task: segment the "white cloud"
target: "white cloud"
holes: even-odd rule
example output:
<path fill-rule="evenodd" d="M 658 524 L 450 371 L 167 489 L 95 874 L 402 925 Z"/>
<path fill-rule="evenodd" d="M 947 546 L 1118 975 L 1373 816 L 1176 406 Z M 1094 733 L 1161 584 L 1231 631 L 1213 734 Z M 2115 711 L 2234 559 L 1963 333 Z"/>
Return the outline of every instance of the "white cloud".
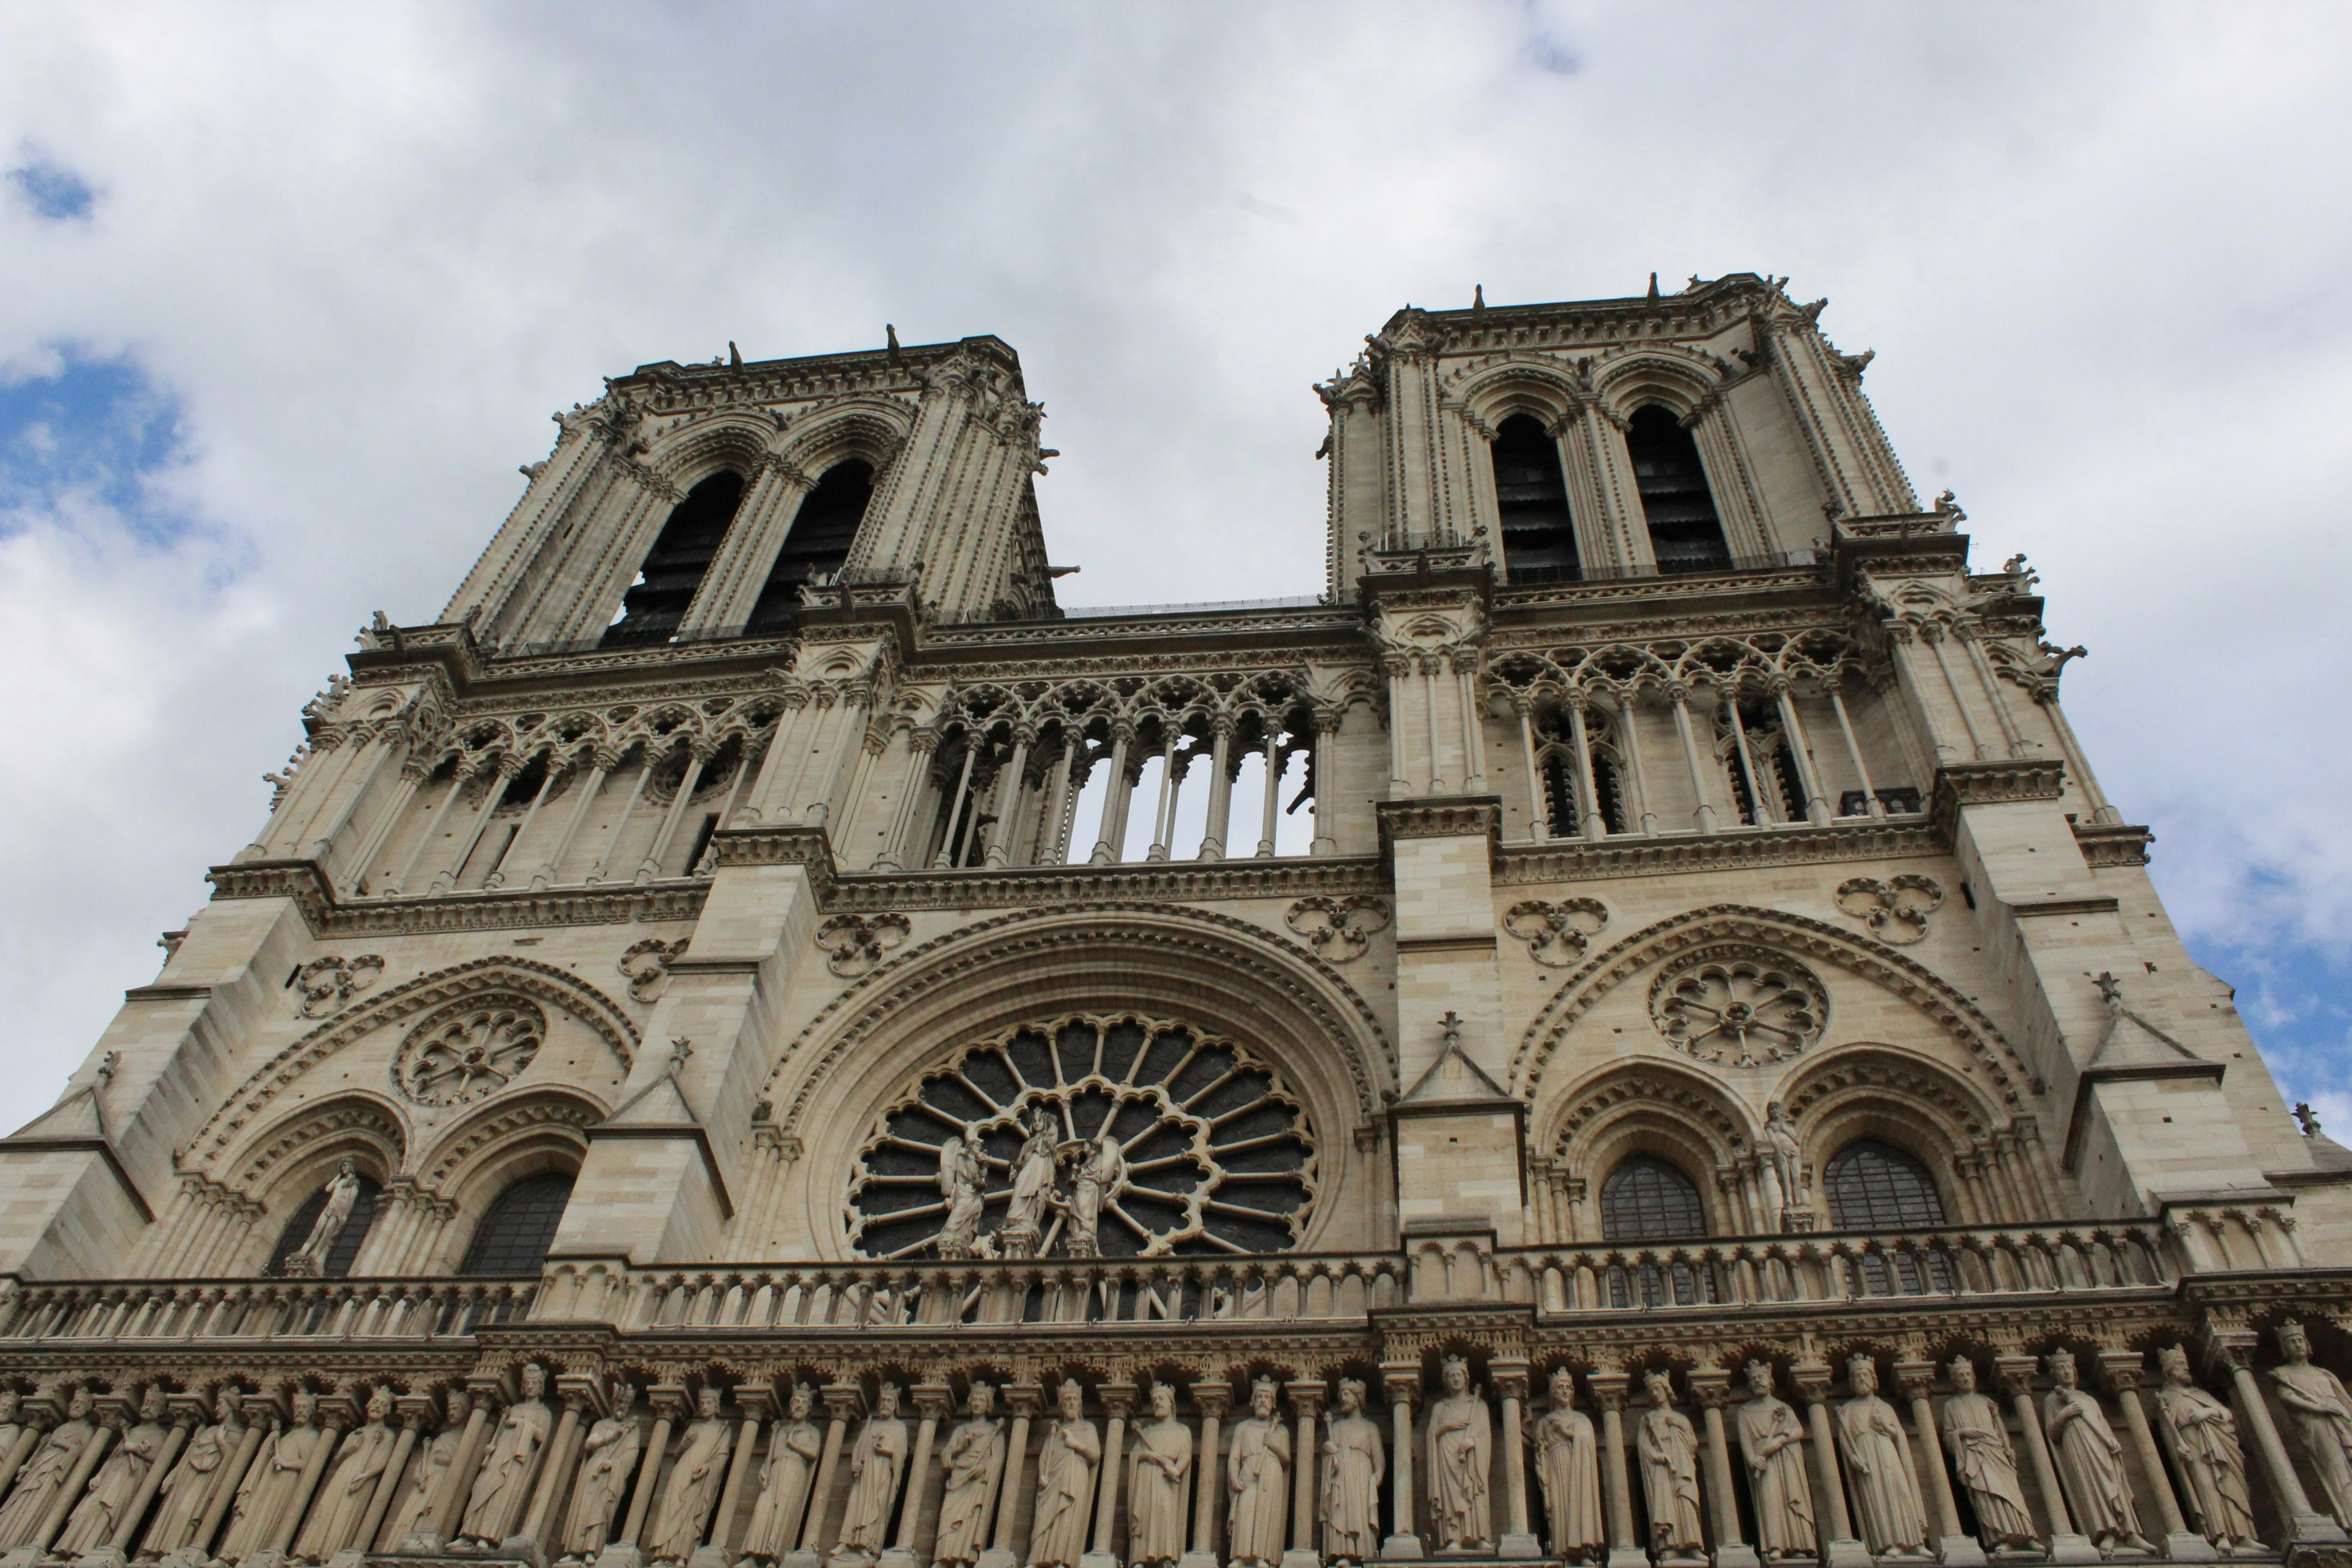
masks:
<path fill-rule="evenodd" d="M 39 737 L 0 773 L 16 849 L 0 873 L 0 970 L 14 984 L 9 1088 L 45 1099 L 202 890 L 197 873 L 251 837 L 296 711 L 373 608 L 414 621 L 434 614 L 549 443 L 544 414 L 643 360 L 794 353 L 993 331 L 1019 348 L 1062 458 L 1040 489 L 1049 541 L 1088 603 L 1244 597 L 1320 586 L 1320 411 L 1307 389 L 1399 305 L 1611 295 L 1738 268 L 1790 274 L 1843 347 L 1880 349 L 1870 387 L 1922 493 L 1958 487 L 1987 558 L 2031 551 L 2060 637 L 2094 648 L 2068 675 L 2070 708 L 2125 811 L 2160 828 L 2158 870 L 2191 928 L 2220 936 L 2257 922 L 2331 952 L 2347 945 L 2345 763 L 2320 677 L 2344 661 L 2346 325 L 2331 303 L 2352 230 L 2325 171 L 2347 163 L 2347 18 L 2334 7 L 1524 6 L 900 6 L 7 5 L 0 146 L 30 145 L 100 193 L 89 217 L 61 225 L 0 200 L 0 364 L 26 365 L 61 341 L 131 354 L 184 400 L 194 465 L 175 484 L 207 532 L 163 550 L 131 545 L 91 512 L 42 522 L 0 547 L 9 733 Z"/>

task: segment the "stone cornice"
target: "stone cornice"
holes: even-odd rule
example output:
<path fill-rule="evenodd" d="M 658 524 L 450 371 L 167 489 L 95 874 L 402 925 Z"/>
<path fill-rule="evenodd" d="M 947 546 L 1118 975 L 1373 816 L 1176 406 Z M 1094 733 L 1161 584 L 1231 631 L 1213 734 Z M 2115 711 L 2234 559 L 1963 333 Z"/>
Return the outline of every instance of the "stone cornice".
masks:
<path fill-rule="evenodd" d="M 1396 839 L 1444 837 L 1484 837 L 1493 843 L 1499 842 L 1501 810 L 1499 797 L 1489 795 L 1464 796 L 1409 797 L 1376 803 L 1376 808 L 1384 853 Z"/>
<path fill-rule="evenodd" d="M 681 879 L 641 886 L 629 882 L 537 890 L 522 889 L 448 893 L 416 898 L 340 900 L 314 861 L 265 860 L 212 868 L 207 876 L 217 899 L 288 898 L 295 902 L 314 935 L 334 938 L 583 925 L 689 921 L 698 917 L 709 889 L 707 879 Z"/>
<path fill-rule="evenodd" d="M 1937 855 L 1949 851 L 1950 840 L 1931 820 L 1916 818 L 1901 821 L 1868 821 L 1819 827 L 1805 826 L 1654 838 L 1616 837 L 1601 841 L 1565 840 L 1503 846 L 1496 858 L 1496 884 L 1517 886 L 1639 876 L 1658 876 L 1739 868 L 1853 861 Z"/>
<path fill-rule="evenodd" d="M 2142 866 L 2150 862 L 2147 847 L 2157 837 L 2147 826 L 2115 824 L 2086 824 L 2073 823 L 2073 833 L 2086 863 L 2094 868 Z"/>
<path fill-rule="evenodd" d="M 2010 803 L 2056 800 L 2063 794 L 2063 764 L 2053 759 L 1948 763 L 1939 768 L 1933 789 L 1932 815 L 1939 830 L 1948 837 L 1957 827 L 1959 813 L 1964 807 Z"/>

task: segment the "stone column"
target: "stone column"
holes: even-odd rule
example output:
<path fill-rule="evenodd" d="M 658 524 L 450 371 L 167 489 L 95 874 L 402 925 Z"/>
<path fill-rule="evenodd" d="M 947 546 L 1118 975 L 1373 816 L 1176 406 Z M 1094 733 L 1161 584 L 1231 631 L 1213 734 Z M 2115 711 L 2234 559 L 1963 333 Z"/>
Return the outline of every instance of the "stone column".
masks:
<path fill-rule="evenodd" d="M 373 1552 L 384 1519 L 398 1490 L 422 1432 L 434 1417 L 433 1402 L 428 1394 L 403 1394 L 395 1400 L 401 1427 L 393 1454 L 376 1489 L 353 1544 L 364 1551 Z"/>
<path fill-rule="evenodd" d="M 1634 794 L 1638 797 L 1639 828 L 1643 837 L 1656 837 L 1656 816 L 1654 797 L 1647 782 L 1642 741 L 1638 725 L 1639 687 L 1630 684 L 1622 697 L 1617 711 L 1622 729 L 1622 750 L 1633 777 Z"/>
<path fill-rule="evenodd" d="M 149 1508 L 194 1428 L 207 1415 L 203 1398 L 180 1395 L 172 1397 L 172 1426 L 161 1449 L 152 1461 L 131 1500 L 105 1545 L 110 1550 L 108 1554 L 118 1561 L 130 1551 Z"/>
<path fill-rule="evenodd" d="M 250 1561 L 264 1563 L 273 1560 L 271 1554 L 284 1554 L 290 1546 L 327 1467 L 349 1427 L 355 1423 L 358 1415 L 348 1394 L 322 1397 L 319 1403 L 319 1414 L 322 1420 L 322 1432 L 299 1478 L 295 1497 L 270 1536 L 268 1549 Z"/>
<path fill-rule="evenodd" d="M 915 1568 L 914 1541 L 927 1486 L 930 1458 L 940 1419 L 950 1412 L 953 1391 L 943 1384 L 927 1383 L 915 1385 L 911 1393 L 919 1417 L 916 1439 L 908 1463 L 906 1489 L 890 1549 L 882 1553 L 877 1568 Z"/>
<path fill-rule="evenodd" d="M 1124 845 L 1117 836 L 1124 823 L 1123 800 L 1128 789 L 1127 764 L 1129 743 L 1133 737 L 1131 728 L 1122 723 L 1113 726 L 1113 744 L 1108 763 L 1108 767 L 1099 821 L 1098 838 L 1089 856 L 1089 864 L 1103 865 L 1118 862 Z"/>
<path fill-rule="evenodd" d="M 1707 798 L 1705 773 L 1701 765 L 1688 711 L 1689 689 L 1678 683 L 1666 689 L 1677 734 L 1684 752 L 1696 803 L 1694 814 L 1694 826 L 1704 836 L 1717 832 L 1716 814 Z"/>
<path fill-rule="evenodd" d="M 2029 1355 L 1997 1355 L 1994 1359 L 1998 1382 L 2011 1399 L 2020 1421 L 2030 1464 L 2044 1502 L 2051 1540 L 2050 1562 L 2054 1564 L 2086 1564 L 2101 1562 L 2101 1554 L 2086 1537 L 2075 1531 L 2058 1479 L 2033 1398 L 2034 1358 Z"/>
<path fill-rule="evenodd" d="M 1872 1560 L 1864 1544 L 1853 1536 L 1829 1406 L 1831 1371 L 1822 1364 L 1792 1368 L 1792 1381 L 1807 1405 L 1815 1467 L 1814 1488 L 1821 1509 L 1820 1521 L 1823 1527 L 1826 1568 L 1870 1568 Z"/>
<path fill-rule="evenodd" d="M 1016 1515 L 1025 1482 L 1028 1438 L 1033 1421 L 1043 1406 L 1044 1390 L 1038 1384 L 1009 1384 L 1003 1391 L 1007 1408 L 1013 1413 L 1004 1471 L 993 1523 L 994 1532 L 992 1545 L 982 1555 L 975 1568 L 1013 1568 L 1020 1561 L 1013 1549 Z"/>
<path fill-rule="evenodd" d="M 450 889 L 460 877 L 508 789 L 525 763 L 518 752 L 500 753 L 487 781 L 484 796 L 468 828 L 459 836 L 457 848 L 444 868 L 434 876 L 427 891 L 437 894 Z"/>
<path fill-rule="evenodd" d="M 609 747 L 598 747 L 591 753 L 588 775 L 580 787 L 572 809 L 550 852 L 531 875 L 530 885 L 534 891 L 553 885 L 561 871 L 561 867 L 586 816 L 598 798 L 606 777 L 619 761 L 619 755 Z"/>
<path fill-rule="evenodd" d="M 1910 1402 L 1914 1426 L 1930 1481 L 1928 1498 L 1938 1539 L 1937 1554 L 1948 1568 L 1977 1568 L 1987 1562 L 1980 1542 L 1961 1527 L 1930 1395 L 1936 1369 L 1931 1362 L 1897 1360 L 1893 1368 L 1898 1388 Z"/>
<path fill-rule="evenodd" d="M 1731 1399 L 1728 1370 L 1718 1367 L 1693 1369 L 1686 1376 L 1692 1394 L 1703 1409 L 1706 1488 L 1715 1535 L 1715 1568 L 1757 1568 L 1759 1558 L 1754 1547 L 1742 1541 L 1723 1413 Z"/>
<path fill-rule="evenodd" d="M 2219 1561 L 2220 1553 L 2201 1534 L 2189 1530 L 2159 1454 L 2139 1395 L 2145 1374 L 2142 1353 L 2132 1351 L 2101 1352 L 2097 1357 L 2105 1383 L 2116 1394 L 2128 1428 L 2130 1440 L 2163 1525 L 2165 1555 L 2169 1561 L 2186 1563 Z"/>
<path fill-rule="evenodd" d="M 982 862 L 991 868 L 1004 867 L 1009 858 L 1011 847 L 1009 837 L 1015 824 L 1028 753 L 1035 738 L 1033 731 L 1024 726 L 1014 729 L 1013 756 L 1000 773 L 996 819 L 988 826 Z"/>
<path fill-rule="evenodd" d="M 653 1501 L 660 1471 L 673 1428 L 685 1407 L 685 1390 L 679 1384 L 659 1385 L 649 1391 L 647 1403 L 656 1415 L 644 1450 L 641 1467 L 625 1519 L 599 1561 L 604 1568 L 612 1568 L 606 1560 L 618 1554 L 620 1563 L 632 1565 L 641 1561 L 638 1542 Z"/>
<path fill-rule="evenodd" d="M 1383 1542 L 1381 1555 L 1386 1561 L 1413 1561 L 1424 1556 L 1423 1544 L 1415 1528 L 1413 1405 L 1421 1393 L 1422 1370 L 1419 1362 L 1383 1363 L 1381 1386 L 1391 1409 L 1391 1435 L 1390 1451 L 1392 1520 L 1391 1531 Z"/>
<path fill-rule="evenodd" d="M 1586 1380 L 1593 1398 L 1603 1413 L 1602 1440 L 1603 1447 L 1602 1480 L 1606 1489 L 1610 1548 L 1607 1568 L 1649 1568 L 1649 1555 L 1636 1542 L 1631 1501 L 1629 1471 L 1625 1455 L 1622 1410 L 1631 1375 L 1621 1371 L 1591 1373 Z"/>
<path fill-rule="evenodd" d="M 1523 1414 L 1528 1385 L 1528 1367 L 1524 1358 L 1497 1359 L 1490 1363 L 1489 1376 L 1500 1402 L 1502 1462 L 1505 1473 L 1506 1523 L 1497 1544 L 1497 1555 L 1507 1559 L 1541 1557 L 1541 1546 L 1529 1526 Z"/>
<path fill-rule="evenodd" d="M 571 1480 L 575 1442 L 581 1438 L 581 1415 L 593 1399 L 588 1378 L 578 1374 L 562 1374 L 556 1381 L 562 1409 L 556 1428 L 546 1447 L 536 1486 L 519 1534 L 543 1551 L 548 1541 L 550 1521 Z"/>
<path fill-rule="evenodd" d="M 1806 797 L 1809 820 L 1815 826 L 1827 826 L 1832 817 L 1816 768 L 1810 752 L 1808 739 L 1795 707 L 1790 685 L 1785 679 L 1775 679 L 1772 684 L 1792 761 L 1798 772 L 1800 785 Z"/>
<path fill-rule="evenodd" d="M 1315 1426 L 1327 1393 L 1320 1380 L 1300 1379 L 1286 1384 L 1286 1398 L 1297 1417 L 1292 1479 L 1291 1542 L 1282 1560 L 1281 1568 L 1321 1568 L 1316 1543 L 1316 1529 L 1320 1515 L 1316 1481 L 1320 1468 Z"/>
<path fill-rule="evenodd" d="M 449 786 L 430 816 L 417 842 L 412 847 L 398 873 L 374 890 L 383 896 L 396 896 L 409 880 L 427 847 L 438 835 L 450 809 L 461 796 L 470 775 L 461 760 L 453 766 Z"/>
<path fill-rule="evenodd" d="M 267 1418 L 257 1399 L 245 1408 L 250 1422 L 236 1450 L 215 1480 L 200 1523 L 189 1547 L 202 1558 L 208 1560 L 212 1544 L 243 1480 L 255 1460 L 265 1434 Z"/>
<path fill-rule="evenodd" d="M 2288 1518 L 2290 1542 L 2337 1542 L 2346 1534 L 2333 1518 L 2314 1509 L 2288 1455 L 2252 1370 L 2253 1336 L 2246 1333 L 2242 1343 L 2233 1332 L 2226 1339 L 2214 1334 L 2213 1353 L 2230 1368 L 2242 1422 L 2250 1428 L 2277 1508 Z"/>
<path fill-rule="evenodd" d="M 503 888 L 506 879 L 506 859 L 524 839 L 551 793 L 563 779 L 568 767 L 561 758 L 551 752 L 544 769 L 541 786 L 534 794 L 522 819 L 502 852 L 499 862 L 485 878 L 485 889 Z"/>
<path fill-rule="evenodd" d="M 953 868 L 957 856 L 956 836 L 971 802 L 971 780 L 981 748 L 988 743 L 984 736 L 968 731 L 965 739 L 965 754 L 950 802 L 950 814 L 942 835 L 940 847 L 930 863 L 933 869 Z"/>
<path fill-rule="evenodd" d="M 1138 1393 L 1132 1384 L 1105 1383 L 1097 1391 L 1107 1416 L 1098 1471 L 1091 1550 L 1085 1554 L 1081 1568 L 1118 1568 L 1121 1558 L 1113 1551 L 1112 1537 L 1122 1478 L 1127 1420 Z"/>
<path fill-rule="evenodd" d="M 881 854 L 877 856 L 870 868 L 876 870 L 901 870 L 906 849 L 906 840 L 919 800 L 927 791 L 931 757 L 937 745 L 937 736 L 929 731 L 908 731 L 908 767 Z M 772 752 L 779 742 L 771 741 Z"/>
<path fill-rule="evenodd" d="M 1233 765 L 1231 751 L 1235 725 L 1229 716 L 1221 714 L 1213 721 L 1212 773 L 1203 840 L 1196 857 L 1202 861 L 1227 858 L 1225 847 L 1230 830 Z"/>
<path fill-rule="evenodd" d="M 829 1384 L 821 1391 L 829 1420 L 815 1477 L 803 1514 L 798 1547 L 784 1558 L 785 1568 L 813 1568 L 822 1560 L 820 1552 L 844 1439 L 848 1425 L 861 1413 L 864 1404 L 861 1389 L 855 1384 Z M 649 1452 L 647 1480 L 641 1488 L 641 1494 L 649 1487 L 653 1463 L 658 1457 L 657 1451 Z M 632 1503 L 633 1530 L 643 1510 L 641 1503 Z"/>
<path fill-rule="evenodd" d="M 742 1418 L 737 1435 L 727 1479 L 721 1493 L 708 1550 L 715 1553 L 714 1561 L 720 1565 L 733 1561 L 733 1529 L 744 1485 L 762 1426 L 776 1409 L 772 1387 L 765 1381 L 740 1384 L 734 1392 L 734 1399 Z"/>
<path fill-rule="evenodd" d="M 1824 689 L 1832 706 L 1850 762 L 1864 796 L 1864 811 L 1874 819 L 1884 820 L 1886 815 L 1885 805 L 1877 797 L 1861 749 L 1858 744 L 1842 694 L 1839 677 L 1824 681 Z"/>
<path fill-rule="evenodd" d="M 1313 719 L 1312 756 L 1316 835 L 1310 845 L 1310 855 L 1326 856 L 1336 853 L 1337 792 L 1333 782 L 1335 767 L 1333 738 L 1339 721 L 1336 715 L 1318 714 Z"/>
<path fill-rule="evenodd" d="M 1580 793 L 1579 811 L 1582 835 L 1587 840 L 1599 840 L 1607 837 L 1606 821 L 1598 799 L 1595 771 L 1592 764 L 1587 721 L 1588 701 L 1584 693 L 1580 690 L 1570 693 L 1567 700 Z"/>
<path fill-rule="evenodd" d="M 1220 1461 L 1221 1421 L 1230 1404 L 1231 1389 L 1225 1383 L 1203 1381 L 1192 1384 L 1192 1398 L 1202 1422 L 1193 1469 L 1194 1508 L 1190 1547 L 1181 1561 L 1178 1568 L 1217 1568 L 1214 1530 L 1217 1500 L 1223 1495 L 1223 1478 Z"/>

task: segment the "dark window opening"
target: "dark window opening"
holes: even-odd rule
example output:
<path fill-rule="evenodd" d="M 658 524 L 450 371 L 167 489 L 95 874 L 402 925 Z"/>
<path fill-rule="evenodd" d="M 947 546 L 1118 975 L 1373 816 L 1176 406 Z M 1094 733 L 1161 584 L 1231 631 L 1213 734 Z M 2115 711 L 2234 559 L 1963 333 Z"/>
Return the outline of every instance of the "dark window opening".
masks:
<path fill-rule="evenodd" d="M 1832 1226 L 1839 1230 L 1897 1229 L 1944 1225 L 1945 1214 L 1935 1182 L 1924 1166 L 1908 1153 L 1876 1141 L 1865 1140 L 1851 1144 L 1830 1163 L 1824 1186 Z"/>
<path fill-rule="evenodd" d="M 1603 1184 L 1601 1198 L 1603 1238 L 1612 1241 L 1658 1241 L 1703 1237 L 1706 1233 L 1704 1208 L 1696 1185 L 1680 1169 L 1663 1160 L 1648 1155 L 1633 1155 L 1619 1163 Z"/>
<path fill-rule="evenodd" d="M 345 1279 L 372 1225 L 381 1188 L 377 1182 L 362 1174 L 359 1178 L 360 1192 L 346 1219 L 329 1247 L 321 1270 L 321 1278 Z M 287 1259 L 304 1245 L 328 1201 L 329 1186 L 322 1185 L 295 1211 L 280 1236 L 264 1272 L 269 1277 L 281 1276 Z"/>
<path fill-rule="evenodd" d="M 1631 831 L 1623 773 L 1614 759 L 1597 755 L 1593 760 L 1598 804 L 1606 829 L 1612 834 L 1623 834 Z"/>
<path fill-rule="evenodd" d="M 1724 754 L 1733 790 L 1735 805 L 1740 824 L 1749 826 L 1760 826 L 1762 819 L 1756 793 L 1741 752 L 1735 747 Z"/>
<path fill-rule="evenodd" d="M 541 1269 L 573 1187 L 574 1178 L 569 1173 L 551 1173 L 524 1178 L 508 1186 L 492 1202 L 481 1219 L 458 1274 L 465 1276 L 534 1275 Z"/>
<path fill-rule="evenodd" d="M 1875 790 L 1875 796 L 1888 813 L 1917 813 L 1921 808 L 1920 792 L 1916 788 L 1896 787 Z M 1860 816 L 1869 815 L 1869 797 L 1863 790 L 1851 789 L 1841 792 L 1839 815 L 1845 816 Z"/>
<path fill-rule="evenodd" d="M 1771 749 L 1774 770 L 1778 774 L 1778 785 L 1784 820 L 1801 823 L 1808 819 L 1808 806 L 1801 792 L 1801 775 L 1789 742 L 1782 737 Z"/>
<path fill-rule="evenodd" d="M 1555 837 L 1580 837 L 1582 832 L 1582 823 L 1569 759 L 1555 752 L 1543 760 L 1549 833 Z"/>
<path fill-rule="evenodd" d="M 1557 442 L 1533 416 L 1518 413 L 1501 422 L 1491 447 L 1507 580 L 1512 583 L 1573 581 L 1580 576 L 1578 553 Z"/>
<path fill-rule="evenodd" d="M 827 470 L 803 501 L 773 563 L 746 630 L 759 632 L 786 629 L 793 626 L 801 586 L 838 573 L 845 561 L 872 492 L 875 470 L 862 459 L 848 459 Z"/>
<path fill-rule="evenodd" d="M 1662 574 L 1723 570 L 1730 566 L 1729 553 L 1695 440 L 1670 411 L 1653 404 L 1633 414 L 1626 436 L 1658 568 Z"/>
<path fill-rule="evenodd" d="M 690 853 L 686 862 L 686 875 L 695 875 L 719 826 L 719 814 L 713 813 L 705 816 Z"/>
<path fill-rule="evenodd" d="M 642 566 L 636 582 L 625 593 L 622 616 L 606 629 L 601 640 L 604 647 L 667 642 L 679 627 L 740 505 L 745 488 L 742 476 L 723 470 L 698 482 L 674 509 Z"/>

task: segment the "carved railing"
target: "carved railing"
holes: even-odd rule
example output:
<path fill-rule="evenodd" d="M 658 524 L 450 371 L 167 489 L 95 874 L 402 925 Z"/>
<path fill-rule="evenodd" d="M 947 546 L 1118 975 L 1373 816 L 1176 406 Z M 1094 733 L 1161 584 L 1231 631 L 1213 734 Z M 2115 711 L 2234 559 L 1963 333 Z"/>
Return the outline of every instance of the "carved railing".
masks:
<path fill-rule="evenodd" d="M 2179 1276 L 2160 1222 L 2123 1220 L 2081 1225 L 1933 1227 L 1897 1233 L 1824 1233 L 1640 1245 L 1612 1243 L 1509 1249 L 1473 1262 L 1458 1248 L 1423 1247 L 1414 1257 L 1413 1298 L 1460 1293 L 1472 1268 L 1489 1273 L 1493 1296 L 1553 1313 L 1654 1310 L 1679 1306 L 1769 1308 L 1875 1300 L 1997 1297 L 2035 1293 L 2084 1293 L 2168 1287 Z"/>
<path fill-rule="evenodd" d="M 442 1339 L 469 1335 L 478 1326 L 525 1319 L 541 1287 L 538 1277 L 509 1279 L 158 1281 L 118 1281 L 16 1284 L 0 1308 L 0 1342 L 149 1343 L 202 1341 Z"/>
<path fill-rule="evenodd" d="M 1361 1321 L 1369 1310 L 1404 1303 L 1405 1260 L 1393 1255 L 1287 1255 L 1244 1258 L 1191 1258 L 749 1266 L 703 1268 L 631 1268 L 607 1260 L 551 1260 L 534 1317 L 612 1321 L 625 1331 L 906 1328 L 954 1331 L 1033 1323 L 1108 1326 L 1284 1321 Z"/>

